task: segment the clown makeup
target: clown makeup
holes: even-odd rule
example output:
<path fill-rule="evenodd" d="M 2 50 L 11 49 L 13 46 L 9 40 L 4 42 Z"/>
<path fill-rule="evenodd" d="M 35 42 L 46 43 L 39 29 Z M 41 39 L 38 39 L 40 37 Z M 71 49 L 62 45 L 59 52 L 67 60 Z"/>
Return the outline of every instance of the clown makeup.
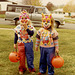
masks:
<path fill-rule="evenodd" d="M 20 19 L 21 24 L 28 24 L 28 22 L 29 18 L 28 20 L 26 16 L 22 16 Z"/>
<path fill-rule="evenodd" d="M 22 12 L 19 18 L 21 26 L 22 25 L 28 24 L 29 18 L 29 14 L 28 16 L 27 12 L 23 11 L 23 14 Z"/>

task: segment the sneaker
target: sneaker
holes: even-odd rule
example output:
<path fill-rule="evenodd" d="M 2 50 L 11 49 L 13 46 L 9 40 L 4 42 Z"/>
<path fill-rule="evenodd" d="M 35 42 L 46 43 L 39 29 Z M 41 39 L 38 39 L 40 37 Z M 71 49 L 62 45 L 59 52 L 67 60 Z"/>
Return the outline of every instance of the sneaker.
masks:
<path fill-rule="evenodd" d="M 27 68 L 25 68 L 24 67 L 23 72 L 26 72 L 27 70 Z"/>
<path fill-rule="evenodd" d="M 19 73 L 21 75 L 23 74 L 23 70 L 21 69 L 20 68 Z"/>
<path fill-rule="evenodd" d="M 39 75 L 43 75 L 47 73 L 43 73 L 39 72 L 39 73 L 36 74 Z"/>
<path fill-rule="evenodd" d="M 30 72 L 31 74 L 35 74 L 35 72 Z"/>
<path fill-rule="evenodd" d="M 19 74 L 22 75 L 23 75 L 23 72 L 19 71 Z"/>
<path fill-rule="evenodd" d="M 36 72 L 35 67 L 34 69 L 33 67 L 32 72 Z"/>
<path fill-rule="evenodd" d="M 29 72 L 35 72 L 37 71 L 33 68 L 34 69 L 29 68 Z"/>
<path fill-rule="evenodd" d="M 37 72 L 37 75 L 41 75 L 43 74 L 39 72 L 38 74 Z"/>

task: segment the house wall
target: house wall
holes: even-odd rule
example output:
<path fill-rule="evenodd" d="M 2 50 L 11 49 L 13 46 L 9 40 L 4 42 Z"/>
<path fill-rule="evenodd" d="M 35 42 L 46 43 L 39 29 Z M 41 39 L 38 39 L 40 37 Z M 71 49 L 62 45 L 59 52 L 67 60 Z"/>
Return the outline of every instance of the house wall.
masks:
<path fill-rule="evenodd" d="M 10 2 L 0 2 L 0 11 L 6 11 L 7 5 L 8 4 L 13 4 Z"/>
<path fill-rule="evenodd" d="M 5 14 L 6 11 L 0 11 L 0 14 Z"/>
<path fill-rule="evenodd" d="M 73 12 L 72 11 L 71 16 L 75 16 L 75 12 Z"/>

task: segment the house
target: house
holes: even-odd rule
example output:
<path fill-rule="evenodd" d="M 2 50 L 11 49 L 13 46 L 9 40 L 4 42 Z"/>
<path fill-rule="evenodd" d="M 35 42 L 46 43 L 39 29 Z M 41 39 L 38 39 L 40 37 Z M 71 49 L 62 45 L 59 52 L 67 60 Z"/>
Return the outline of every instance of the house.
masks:
<path fill-rule="evenodd" d="M 63 12 L 64 14 L 63 9 L 58 9 L 54 10 L 54 13 L 59 14 L 63 14 Z"/>
<path fill-rule="evenodd" d="M 71 13 L 66 13 L 62 10 L 64 9 L 57 9 L 53 11 L 53 13 L 58 14 L 64 14 L 64 16 L 69 16 L 70 14 Z"/>
<path fill-rule="evenodd" d="M 4 14 L 7 8 L 7 4 L 18 4 L 16 2 L 6 1 L 0 1 L 0 14 Z"/>

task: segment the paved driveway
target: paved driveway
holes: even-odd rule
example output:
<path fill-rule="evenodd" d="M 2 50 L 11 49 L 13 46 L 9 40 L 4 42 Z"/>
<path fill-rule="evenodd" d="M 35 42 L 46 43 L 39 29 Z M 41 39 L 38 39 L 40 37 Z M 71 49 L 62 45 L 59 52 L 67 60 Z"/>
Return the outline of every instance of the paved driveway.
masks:
<path fill-rule="evenodd" d="M 64 29 L 74 29 L 75 31 L 75 24 L 68 23 L 64 23 L 66 24 L 62 26 L 59 26 L 59 28 Z"/>
<path fill-rule="evenodd" d="M 75 24 L 71 24 L 67 23 L 65 25 L 61 26 L 58 27 L 61 29 L 75 29 Z M 6 20 L 2 18 L 0 18 L 0 24 L 10 25 L 14 25 L 14 22 L 11 23 L 11 21 L 6 21 L 8 20 L 4 21 Z"/>
<path fill-rule="evenodd" d="M 6 22 L 4 18 L 0 18 L 0 24 L 10 25 L 15 23 L 11 23 L 11 21 L 6 20 Z"/>

